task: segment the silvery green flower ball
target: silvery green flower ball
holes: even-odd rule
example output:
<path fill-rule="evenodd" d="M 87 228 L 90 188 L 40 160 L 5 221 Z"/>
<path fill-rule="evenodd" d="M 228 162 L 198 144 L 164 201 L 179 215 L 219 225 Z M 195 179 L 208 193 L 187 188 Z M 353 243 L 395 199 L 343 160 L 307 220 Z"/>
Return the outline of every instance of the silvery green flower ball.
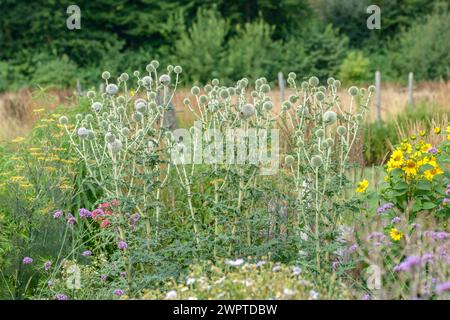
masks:
<path fill-rule="evenodd" d="M 85 116 L 85 120 L 88 122 L 91 122 L 93 119 L 93 115 L 92 114 L 88 114 Z"/>
<path fill-rule="evenodd" d="M 366 93 L 366 89 L 364 88 L 360 88 L 359 90 L 361 94 L 361 95 L 365 95 Z"/>
<path fill-rule="evenodd" d="M 316 130 L 315 134 L 318 138 L 322 138 L 324 135 L 324 131 L 323 129 L 320 129 Z"/>
<path fill-rule="evenodd" d="M 94 102 L 91 106 L 91 110 L 98 113 L 99 112 L 100 112 L 103 106 L 102 103 L 98 102 Z"/>
<path fill-rule="evenodd" d="M 323 101 L 325 98 L 325 96 L 323 92 L 320 91 L 316 93 L 315 96 L 318 101 Z"/>
<path fill-rule="evenodd" d="M 117 109 L 117 113 L 120 115 L 124 115 L 126 110 L 124 106 L 119 106 Z"/>
<path fill-rule="evenodd" d="M 143 114 L 140 112 L 135 112 L 133 115 L 133 117 L 134 121 L 139 122 L 143 120 Z"/>
<path fill-rule="evenodd" d="M 318 90 L 324 93 L 326 93 L 326 87 L 324 86 L 320 86 L 319 85 Z"/>
<path fill-rule="evenodd" d="M 314 167 L 320 167 L 323 163 L 322 157 L 320 155 L 316 155 L 311 158 L 311 165 Z"/>
<path fill-rule="evenodd" d="M 126 98 L 124 96 L 121 96 L 117 97 L 117 100 L 118 104 L 124 104 L 126 102 Z"/>
<path fill-rule="evenodd" d="M 108 146 L 111 152 L 113 153 L 117 153 L 121 151 L 122 149 L 122 142 L 120 140 L 116 139 L 113 142 L 108 144 Z"/>
<path fill-rule="evenodd" d="M 103 118 L 107 118 L 109 114 L 110 113 L 104 112 L 103 111 L 102 116 Z"/>
<path fill-rule="evenodd" d="M 337 115 L 334 111 L 330 110 L 328 110 L 323 114 L 323 118 L 324 122 L 328 124 L 332 124 L 336 122 L 337 120 Z"/>
<path fill-rule="evenodd" d="M 263 108 L 265 111 L 269 111 L 272 110 L 273 106 L 273 103 L 271 101 L 267 101 L 263 103 Z"/>
<path fill-rule="evenodd" d="M 80 127 L 77 131 L 78 136 L 81 138 L 86 138 L 88 135 L 89 130 L 84 127 Z"/>
<path fill-rule="evenodd" d="M 247 119 L 254 115 L 255 111 L 255 109 L 253 105 L 251 104 L 244 104 L 246 105 L 242 106 L 240 114 L 242 118 Z"/>
<path fill-rule="evenodd" d="M 293 105 L 298 99 L 299 98 L 295 95 L 290 95 L 288 98 L 289 102 L 291 102 Z"/>
<path fill-rule="evenodd" d="M 146 71 L 150 73 L 155 71 L 155 67 L 151 64 L 148 64 L 146 67 Z"/>
<path fill-rule="evenodd" d="M 358 89 L 356 86 L 351 86 L 348 91 L 351 96 L 355 96 L 358 95 L 359 90 Z"/>
<path fill-rule="evenodd" d="M 326 140 L 322 141 L 321 145 L 322 149 L 327 149 L 328 148 L 328 144 Z"/>
<path fill-rule="evenodd" d="M 291 71 L 288 75 L 288 78 L 294 79 L 295 81 L 296 77 L 296 73 L 292 72 Z"/>
<path fill-rule="evenodd" d="M 172 73 L 174 67 L 172 65 L 168 65 L 167 68 L 167 70 L 169 74 Z"/>
<path fill-rule="evenodd" d="M 106 87 L 105 92 L 110 95 L 115 95 L 118 91 L 118 86 L 114 84 L 108 84 Z"/>
<path fill-rule="evenodd" d="M 61 116 L 59 119 L 59 123 L 63 125 L 67 125 L 68 124 L 68 120 L 67 116 Z"/>
<path fill-rule="evenodd" d="M 138 70 L 135 70 L 133 73 L 133 74 L 135 77 L 139 77 L 140 73 Z"/>
<path fill-rule="evenodd" d="M 164 74 L 160 76 L 159 81 L 163 86 L 168 86 L 170 83 L 171 79 L 169 75 L 168 74 Z"/>
<path fill-rule="evenodd" d="M 183 103 L 183 104 L 187 106 L 188 105 L 190 105 L 190 99 L 188 98 L 184 98 Z"/>
<path fill-rule="evenodd" d="M 104 121 L 101 121 L 101 124 L 102 128 L 106 130 L 107 129 L 109 125 L 107 121 L 106 120 L 102 120 Z"/>
<path fill-rule="evenodd" d="M 260 90 L 261 88 L 261 92 L 266 93 L 266 94 L 270 92 L 270 86 L 267 84 L 262 84 Z"/>
<path fill-rule="evenodd" d="M 309 83 L 307 81 L 303 81 L 301 84 L 301 88 L 304 90 L 305 90 L 309 87 Z"/>
<path fill-rule="evenodd" d="M 182 67 L 177 65 L 177 66 L 174 67 L 174 72 L 175 74 L 179 74 L 182 73 Z"/>
<path fill-rule="evenodd" d="M 155 100 L 157 96 L 156 92 L 152 91 L 149 93 L 149 99 L 154 100 Z"/>
<path fill-rule="evenodd" d="M 211 85 L 210 84 L 206 84 L 208 85 L 205 85 L 204 90 L 208 93 L 210 93 L 213 89 Z"/>
<path fill-rule="evenodd" d="M 327 79 L 327 84 L 331 86 L 334 85 L 335 79 L 332 77 L 331 77 Z"/>
<path fill-rule="evenodd" d="M 116 120 L 116 116 L 115 114 L 111 114 L 107 116 L 107 120 L 110 122 L 114 122 Z"/>
<path fill-rule="evenodd" d="M 334 143 L 334 140 L 331 138 L 327 138 L 326 141 L 329 148 L 333 147 Z"/>
<path fill-rule="evenodd" d="M 199 95 L 200 91 L 200 88 L 197 86 L 195 86 L 191 88 L 191 93 L 196 96 Z"/>
<path fill-rule="evenodd" d="M 127 136 L 130 132 L 129 128 L 125 127 L 121 130 L 122 135 Z"/>
<path fill-rule="evenodd" d="M 157 105 L 155 101 L 151 101 L 148 105 L 149 105 L 149 108 L 153 110 L 157 108 Z"/>
<path fill-rule="evenodd" d="M 216 79 L 213 79 L 211 83 L 212 83 L 213 86 L 218 86 L 219 84 L 219 80 L 215 78 Z"/>
<path fill-rule="evenodd" d="M 141 79 L 142 83 L 143 86 L 147 86 L 147 87 L 151 85 L 152 81 L 153 81 L 151 76 L 147 75 L 148 76 L 145 76 Z"/>
<path fill-rule="evenodd" d="M 317 77 L 313 76 L 311 77 L 310 77 L 308 81 L 309 83 L 309 85 L 314 86 L 314 87 L 318 85 L 319 83 L 319 79 Z"/>
<path fill-rule="evenodd" d="M 90 98 L 94 98 L 95 96 L 95 91 L 90 90 L 90 91 L 87 92 L 87 97 Z"/>
<path fill-rule="evenodd" d="M 207 104 L 208 100 L 208 97 L 205 95 L 201 95 L 199 98 L 199 100 L 200 104 L 204 104 L 203 105 Z"/>
<path fill-rule="evenodd" d="M 376 87 L 374 85 L 370 85 L 368 88 L 369 92 L 374 93 L 376 91 Z"/>
<path fill-rule="evenodd" d="M 143 99 L 137 99 L 135 102 L 135 110 L 139 112 L 144 112 L 147 106 L 147 102 Z"/>
<path fill-rule="evenodd" d="M 337 89 L 338 88 L 341 86 L 341 82 L 338 80 L 337 79 L 334 83 L 334 85 Z"/>
<path fill-rule="evenodd" d="M 121 81 L 128 81 L 129 77 L 130 76 L 126 73 L 122 73 L 119 78 Z"/>
<path fill-rule="evenodd" d="M 258 97 L 258 92 L 254 91 L 251 92 L 251 97 L 254 98 Z"/>
<path fill-rule="evenodd" d="M 219 94 L 222 99 L 226 99 L 229 98 L 229 94 L 228 90 L 224 89 L 222 89 Z"/>
<path fill-rule="evenodd" d="M 345 135 L 347 132 L 347 131 L 346 127 L 343 126 L 339 126 L 337 129 L 337 133 L 341 136 Z"/>
<path fill-rule="evenodd" d="M 229 89 L 228 87 L 228 91 L 230 95 L 230 96 L 234 96 L 236 93 L 236 89 L 234 87 L 230 87 Z"/>
<path fill-rule="evenodd" d="M 291 102 L 287 101 L 284 101 L 282 105 L 282 110 L 286 111 L 290 109 L 292 106 Z"/>
<path fill-rule="evenodd" d="M 81 121 L 83 117 L 82 114 L 76 114 L 75 118 L 77 121 Z"/>
<path fill-rule="evenodd" d="M 155 68 L 153 69 L 157 69 L 159 66 L 159 62 L 157 60 L 153 60 L 150 62 L 150 66 L 151 65 Z"/>
<path fill-rule="evenodd" d="M 357 122 L 361 122 L 363 120 L 363 116 L 361 114 L 357 114 L 355 117 L 355 118 Z"/>
<path fill-rule="evenodd" d="M 285 158 L 285 163 L 287 166 L 291 166 L 295 161 L 295 158 L 291 155 L 287 155 Z"/>
<path fill-rule="evenodd" d="M 290 86 L 294 86 L 295 80 L 291 78 L 289 78 L 288 77 L 287 82 Z"/>
<path fill-rule="evenodd" d="M 101 76 L 104 80 L 108 80 L 109 79 L 111 75 L 110 76 L 110 72 L 106 71 L 104 71 Z"/>
<path fill-rule="evenodd" d="M 111 143 L 115 141 L 115 137 L 113 133 L 109 132 L 108 131 L 105 135 L 105 140 L 109 143 Z"/>
<path fill-rule="evenodd" d="M 90 140 L 94 140 L 96 136 L 94 131 L 90 130 L 88 130 L 88 132 L 87 139 Z"/>

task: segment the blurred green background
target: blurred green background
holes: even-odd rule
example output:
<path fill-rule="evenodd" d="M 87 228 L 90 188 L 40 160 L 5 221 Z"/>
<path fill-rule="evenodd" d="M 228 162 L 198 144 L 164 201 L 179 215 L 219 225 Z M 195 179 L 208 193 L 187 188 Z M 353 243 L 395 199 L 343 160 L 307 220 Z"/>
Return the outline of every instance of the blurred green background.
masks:
<path fill-rule="evenodd" d="M 78 78 L 83 87 L 97 85 L 101 70 L 109 70 L 114 74 L 142 69 L 152 59 L 159 59 L 162 65 L 179 63 L 184 69 L 184 84 L 203 83 L 215 76 L 230 82 L 245 76 L 251 78 L 265 76 L 270 80 L 275 80 L 278 72 L 295 71 L 304 78 L 315 75 L 323 79 L 329 76 L 340 77 L 344 82 L 361 83 L 372 81 L 374 70 L 381 70 L 384 81 L 395 82 L 404 81 L 408 72 L 414 70 L 416 80 L 445 80 L 449 79 L 450 53 L 450 17 L 448 11 L 450 1 L 440 0 L 235 0 L 181 0 L 177 1 L 157 0 L 102 0 L 54 1 L 1 0 L 0 8 L 0 91 L 40 85 L 61 88 L 74 87 Z M 81 10 L 81 30 L 69 30 L 66 26 L 67 6 L 77 4 Z M 371 3 L 381 7 L 381 30 L 369 30 L 365 24 L 369 15 L 366 10 Z"/>

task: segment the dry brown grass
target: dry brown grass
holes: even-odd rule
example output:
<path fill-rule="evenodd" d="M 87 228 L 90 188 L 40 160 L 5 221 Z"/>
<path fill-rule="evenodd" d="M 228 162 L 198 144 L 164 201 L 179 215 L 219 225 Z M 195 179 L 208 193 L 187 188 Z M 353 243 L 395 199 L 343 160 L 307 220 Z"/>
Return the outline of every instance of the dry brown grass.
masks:
<path fill-rule="evenodd" d="M 32 110 L 38 108 L 54 109 L 57 106 L 67 101 L 67 98 L 74 94 L 69 90 L 47 92 L 45 98 L 29 90 L 22 90 L 15 92 L 11 92 L 0 94 L 0 140 L 9 139 L 26 134 L 31 128 L 36 118 L 33 114 Z M 445 110 L 450 110 L 450 82 L 436 82 L 432 83 L 422 83 L 417 85 L 414 92 L 414 98 L 416 103 L 424 102 L 430 105 L 439 107 Z M 403 111 L 407 104 L 407 92 L 405 87 L 394 85 L 384 85 L 381 90 L 382 104 L 382 118 L 385 120 L 395 116 Z M 193 99 L 188 90 L 180 90 L 174 97 L 173 102 L 176 108 L 177 119 L 180 126 L 187 126 L 193 123 L 195 118 L 191 113 L 188 108 L 183 105 L 183 99 L 187 96 Z M 272 91 L 272 97 L 275 105 L 274 112 L 278 111 L 282 102 L 278 91 Z M 349 105 L 350 97 L 344 89 L 339 93 L 343 106 Z M 370 120 L 376 120 L 376 113 L 374 101 L 372 99 L 371 108 Z M 288 89 L 285 94 L 286 99 L 289 96 L 290 92 Z M 440 119 L 439 122 L 443 121 L 449 119 Z"/>

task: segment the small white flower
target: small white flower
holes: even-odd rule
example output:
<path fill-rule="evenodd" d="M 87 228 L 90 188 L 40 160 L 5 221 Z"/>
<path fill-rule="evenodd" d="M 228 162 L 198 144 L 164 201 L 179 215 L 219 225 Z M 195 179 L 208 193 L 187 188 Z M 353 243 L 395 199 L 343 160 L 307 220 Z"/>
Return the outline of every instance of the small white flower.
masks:
<path fill-rule="evenodd" d="M 277 265 L 272 268 L 272 272 L 277 272 L 281 270 L 281 266 Z"/>
<path fill-rule="evenodd" d="M 225 264 L 232 266 L 237 267 L 243 264 L 244 262 L 244 260 L 240 258 L 239 259 L 233 260 L 227 260 L 226 259 Z"/>
<path fill-rule="evenodd" d="M 189 286 L 195 283 L 196 281 L 196 279 L 194 278 L 187 278 L 186 283 L 188 286 Z"/>
<path fill-rule="evenodd" d="M 311 299 L 316 300 L 319 298 L 319 293 L 317 291 L 313 290 L 311 290 L 309 294 L 309 295 Z"/>
<path fill-rule="evenodd" d="M 300 267 L 296 266 L 294 266 L 293 269 L 293 275 L 296 276 L 301 275 L 299 274 L 303 271 L 302 270 Z"/>
<path fill-rule="evenodd" d="M 167 292 L 166 297 L 166 299 L 175 299 L 177 296 L 177 292 L 174 290 L 170 290 L 172 291 Z"/>
<path fill-rule="evenodd" d="M 266 264 L 266 261 L 264 260 L 260 260 L 262 261 L 258 261 L 256 264 L 256 267 L 259 267 L 257 268 L 261 267 Z"/>
<path fill-rule="evenodd" d="M 295 290 L 287 289 L 289 288 L 284 288 L 283 293 L 286 296 L 293 296 L 296 292 Z"/>

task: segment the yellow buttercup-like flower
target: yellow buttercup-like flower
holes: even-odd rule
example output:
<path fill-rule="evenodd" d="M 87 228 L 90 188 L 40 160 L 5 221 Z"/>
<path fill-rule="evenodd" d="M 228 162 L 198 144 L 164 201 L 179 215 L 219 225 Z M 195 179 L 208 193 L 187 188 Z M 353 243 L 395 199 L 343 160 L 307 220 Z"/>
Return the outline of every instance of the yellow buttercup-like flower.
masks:
<path fill-rule="evenodd" d="M 419 132 L 420 136 L 424 137 L 426 134 L 427 133 L 423 130 L 422 130 Z"/>
<path fill-rule="evenodd" d="M 433 145 L 426 143 L 425 143 L 420 147 L 420 151 L 422 152 L 426 152 L 433 147 L 431 146 Z"/>
<path fill-rule="evenodd" d="M 440 127 L 436 127 L 435 126 L 434 131 L 436 134 L 440 134 L 441 132 L 441 128 Z"/>
<path fill-rule="evenodd" d="M 392 240 L 397 241 L 399 241 L 404 235 L 405 234 L 401 231 L 395 228 L 392 228 L 389 233 L 390 236 Z"/>
<path fill-rule="evenodd" d="M 435 167 L 435 168 L 428 170 L 427 169 L 424 173 L 425 178 L 431 181 L 434 177 L 435 176 L 443 173 L 443 172 L 440 167 Z"/>
<path fill-rule="evenodd" d="M 400 150 L 406 153 L 410 153 L 412 151 L 412 147 L 411 144 L 407 143 L 402 143 L 400 147 Z"/>
<path fill-rule="evenodd" d="M 405 166 L 402 168 L 404 172 L 408 175 L 412 175 L 413 176 L 417 175 L 417 163 L 410 159 L 410 160 L 407 161 Z"/>
<path fill-rule="evenodd" d="M 356 192 L 360 193 L 364 193 L 368 187 L 369 185 L 369 184 L 368 180 L 365 179 L 363 180 L 357 184 Z"/>
<path fill-rule="evenodd" d="M 450 142 L 450 126 L 447 127 L 447 131 L 448 135 L 447 138 Z"/>
<path fill-rule="evenodd" d="M 23 137 L 18 137 L 12 140 L 11 141 L 11 142 L 16 143 L 22 142 L 26 139 Z"/>

